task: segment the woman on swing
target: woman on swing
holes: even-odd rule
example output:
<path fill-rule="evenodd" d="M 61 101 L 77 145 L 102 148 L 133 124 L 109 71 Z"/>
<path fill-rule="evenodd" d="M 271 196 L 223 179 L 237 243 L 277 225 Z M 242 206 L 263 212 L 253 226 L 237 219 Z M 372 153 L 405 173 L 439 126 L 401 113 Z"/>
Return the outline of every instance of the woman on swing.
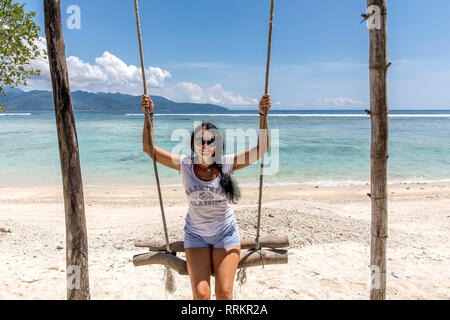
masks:
<path fill-rule="evenodd" d="M 223 155 L 224 147 L 222 134 L 218 128 L 210 123 L 204 123 L 195 129 L 191 137 L 191 156 L 172 153 L 155 146 L 153 131 L 151 134 L 155 148 L 156 162 L 180 172 L 189 203 L 189 208 L 186 218 L 184 245 L 188 272 L 190 276 L 194 300 L 209 300 L 211 295 L 210 281 L 211 273 L 215 274 L 215 292 L 217 300 L 233 300 L 233 284 L 240 257 L 240 237 L 235 217 L 229 202 L 237 203 L 240 197 L 240 190 L 231 177 L 233 172 L 245 168 L 260 159 L 260 153 L 269 151 L 269 135 L 267 115 L 271 107 L 270 95 L 264 95 L 259 103 L 260 123 L 260 129 L 265 122 L 266 133 L 260 130 L 257 146 L 237 154 Z M 146 115 L 143 137 L 143 150 L 152 158 L 151 149 L 147 126 L 147 111 L 148 109 L 153 130 L 153 120 L 154 104 L 148 95 L 143 95 L 142 107 Z M 267 147 L 260 151 L 260 145 L 264 145 L 264 138 L 267 142 Z"/>

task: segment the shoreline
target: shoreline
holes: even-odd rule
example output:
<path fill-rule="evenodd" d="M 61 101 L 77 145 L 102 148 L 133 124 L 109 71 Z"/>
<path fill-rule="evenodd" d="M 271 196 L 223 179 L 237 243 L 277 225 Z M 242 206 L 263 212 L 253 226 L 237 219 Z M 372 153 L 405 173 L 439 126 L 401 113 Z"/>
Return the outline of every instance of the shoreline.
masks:
<path fill-rule="evenodd" d="M 370 181 L 346 180 L 341 181 L 329 180 L 319 180 L 317 181 L 297 182 L 293 181 L 279 182 L 264 182 L 264 188 L 297 186 L 312 187 L 334 188 L 347 187 L 370 186 Z M 83 184 L 85 189 L 104 189 L 109 188 L 113 189 L 128 188 L 134 188 L 139 189 L 156 187 L 153 181 L 152 183 L 143 185 L 141 184 L 126 183 L 114 184 L 108 183 L 102 184 L 98 183 L 90 184 Z M 450 186 L 450 178 L 446 178 L 442 179 L 420 180 L 411 179 L 390 181 L 386 182 L 388 186 L 406 185 L 412 184 L 411 185 L 419 184 L 423 185 L 436 184 L 440 184 L 446 186 Z M 24 182 L 24 183 L 4 185 L 0 184 L 0 190 L 4 189 L 39 188 L 63 188 L 62 183 L 40 183 Z M 182 182 L 176 179 L 179 182 L 173 181 L 161 181 L 161 188 L 182 188 Z M 242 188 L 259 188 L 259 182 L 255 182 L 246 181 L 240 183 L 238 178 L 238 185 Z M 151 176 L 149 180 L 154 180 Z"/>

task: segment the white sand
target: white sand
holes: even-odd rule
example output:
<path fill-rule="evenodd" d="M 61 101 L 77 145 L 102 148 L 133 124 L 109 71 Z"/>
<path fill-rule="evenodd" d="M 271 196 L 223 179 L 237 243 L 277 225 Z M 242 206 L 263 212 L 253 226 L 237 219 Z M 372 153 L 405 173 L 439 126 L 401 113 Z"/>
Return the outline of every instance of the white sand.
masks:
<path fill-rule="evenodd" d="M 282 187 L 266 187 L 264 193 L 263 235 L 289 235 L 291 242 L 288 265 L 248 269 L 248 282 L 242 287 L 236 284 L 235 299 L 369 299 L 370 200 L 366 195 L 369 191 L 369 186 L 354 186 L 329 188 L 299 185 Z M 133 246 L 133 239 L 163 238 L 162 224 L 155 189 L 122 188 L 85 188 L 85 195 L 89 242 L 90 284 L 92 299 L 165 299 L 163 266 L 134 267 L 131 261 L 133 255 L 146 251 Z M 64 206 L 60 187 L 0 188 L 0 299 L 66 299 Z M 390 185 L 387 295 L 387 299 L 450 299 L 450 183 L 428 183 Z M 163 189 L 171 240 L 181 240 L 187 201 L 181 187 L 165 187 Z M 242 236 L 255 237 L 257 189 L 244 188 L 242 201 L 234 207 Z M 168 299 L 192 299 L 189 277 L 176 275 L 177 292 Z"/>

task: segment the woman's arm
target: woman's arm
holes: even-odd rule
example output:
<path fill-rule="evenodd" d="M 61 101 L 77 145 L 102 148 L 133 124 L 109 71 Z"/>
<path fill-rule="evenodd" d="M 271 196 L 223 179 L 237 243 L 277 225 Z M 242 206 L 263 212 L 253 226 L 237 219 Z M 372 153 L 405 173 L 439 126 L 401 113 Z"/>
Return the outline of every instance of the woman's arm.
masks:
<path fill-rule="evenodd" d="M 143 133 L 143 150 L 149 157 L 153 159 L 150 142 L 149 135 L 149 131 L 151 135 L 154 148 L 156 161 L 167 167 L 180 171 L 180 167 L 181 155 L 172 153 L 165 150 L 156 146 L 153 131 L 153 120 L 154 106 L 153 102 L 148 95 L 143 95 L 142 105 L 145 115 L 145 121 Z M 148 119 L 150 119 L 150 131 L 148 129 Z M 150 118 L 147 117 L 147 109 L 149 112 Z"/>
<path fill-rule="evenodd" d="M 245 168 L 249 166 L 260 159 L 263 154 L 267 153 L 270 149 L 270 136 L 267 115 L 271 107 L 270 95 L 264 95 L 261 100 L 259 105 L 260 119 L 260 128 L 257 147 L 252 148 L 248 149 L 239 153 L 235 154 L 234 162 L 233 171 L 236 171 Z"/>

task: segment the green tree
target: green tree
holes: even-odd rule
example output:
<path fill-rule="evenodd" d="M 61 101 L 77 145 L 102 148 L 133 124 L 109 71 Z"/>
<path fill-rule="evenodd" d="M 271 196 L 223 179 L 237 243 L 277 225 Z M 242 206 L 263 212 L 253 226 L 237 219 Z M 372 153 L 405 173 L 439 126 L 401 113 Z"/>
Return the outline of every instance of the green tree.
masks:
<path fill-rule="evenodd" d="M 40 75 L 40 70 L 31 67 L 31 62 L 37 58 L 46 56 L 45 50 L 41 50 L 38 45 L 40 27 L 36 25 L 33 19 L 36 15 L 36 12 L 26 12 L 23 7 L 27 4 L 13 3 L 13 0 L 0 0 L 0 96 L 7 96 L 3 86 L 15 87 L 22 85 L 27 85 L 27 79 Z M 0 111 L 4 111 L 3 107 L 0 103 Z"/>

